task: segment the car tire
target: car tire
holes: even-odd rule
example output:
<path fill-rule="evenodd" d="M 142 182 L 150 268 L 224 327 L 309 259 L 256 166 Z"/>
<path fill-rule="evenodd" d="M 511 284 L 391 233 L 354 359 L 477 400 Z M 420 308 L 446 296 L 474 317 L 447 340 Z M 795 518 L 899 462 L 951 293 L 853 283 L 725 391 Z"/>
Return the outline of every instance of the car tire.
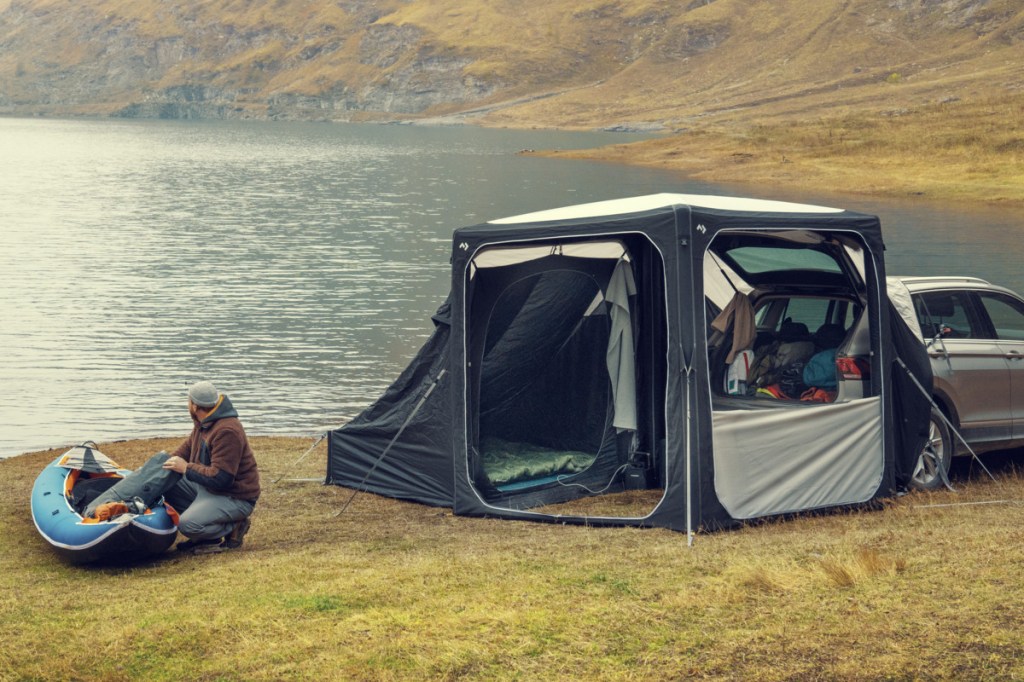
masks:
<path fill-rule="evenodd" d="M 917 490 L 935 490 L 942 486 L 948 478 L 953 452 L 953 445 L 950 430 L 943 416 L 933 409 L 930 418 L 928 439 L 916 463 L 911 482 L 911 487 Z"/>

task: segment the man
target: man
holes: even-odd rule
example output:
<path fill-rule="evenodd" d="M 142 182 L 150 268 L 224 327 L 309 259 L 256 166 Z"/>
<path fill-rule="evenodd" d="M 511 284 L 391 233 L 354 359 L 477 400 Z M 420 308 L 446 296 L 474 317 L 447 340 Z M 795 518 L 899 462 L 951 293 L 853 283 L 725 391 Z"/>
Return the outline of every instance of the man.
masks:
<path fill-rule="evenodd" d="M 189 412 L 194 424 L 192 433 L 163 464 L 163 468 L 182 474 L 177 484 L 165 494 L 165 500 L 180 513 L 179 531 L 189 539 L 178 544 L 177 549 L 197 553 L 206 553 L 239 548 L 250 527 L 250 517 L 260 493 L 260 482 L 256 461 L 236 412 L 227 396 L 219 393 L 210 381 L 202 381 L 191 386 L 188 392 Z"/>

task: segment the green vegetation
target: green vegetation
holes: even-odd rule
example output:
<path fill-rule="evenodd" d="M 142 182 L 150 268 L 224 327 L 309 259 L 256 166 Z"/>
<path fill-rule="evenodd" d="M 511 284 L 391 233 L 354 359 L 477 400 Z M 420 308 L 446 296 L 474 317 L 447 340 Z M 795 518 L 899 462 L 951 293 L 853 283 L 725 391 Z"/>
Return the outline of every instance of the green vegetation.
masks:
<path fill-rule="evenodd" d="M 36 533 L 28 513 L 32 480 L 57 451 L 30 454 L 0 463 L 0 675 L 0 679 L 169 680 L 680 679 L 1016 679 L 1024 675 L 1024 641 L 1018 632 L 1024 533 L 1019 522 L 1023 481 L 1008 465 L 999 466 L 998 483 L 972 477 L 958 483 L 960 493 L 909 494 L 877 509 L 799 518 L 698 536 L 690 549 L 685 535 L 661 530 L 607 529 L 454 517 L 450 511 L 360 494 L 342 517 L 333 517 L 352 493 L 345 488 L 273 479 L 323 476 L 324 444 L 292 471 L 288 468 L 310 443 L 305 439 L 256 438 L 266 486 L 244 547 L 235 553 L 197 557 L 166 556 L 148 564 L 124 568 L 74 568 L 61 563 Z M 130 467 L 175 439 L 103 444 L 103 451 Z"/>

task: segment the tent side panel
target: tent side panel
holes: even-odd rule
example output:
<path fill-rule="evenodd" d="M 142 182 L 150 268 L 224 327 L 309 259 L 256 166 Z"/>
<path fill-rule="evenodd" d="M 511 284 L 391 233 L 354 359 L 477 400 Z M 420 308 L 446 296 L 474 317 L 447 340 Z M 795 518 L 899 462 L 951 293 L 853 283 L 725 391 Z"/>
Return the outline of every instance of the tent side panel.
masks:
<path fill-rule="evenodd" d="M 681 390 L 682 343 L 678 340 L 680 303 L 676 295 L 680 275 L 677 270 L 679 242 L 675 209 L 670 207 L 644 213 L 560 222 L 507 225 L 493 224 L 463 228 L 454 235 L 452 269 L 452 389 L 455 474 L 455 513 L 462 514 L 598 525 L 662 526 L 684 531 L 686 524 L 685 436 Z M 477 421 L 480 410 L 471 371 L 470 341 L 474 330 L 468 328 L 475 296 L 468 274 L 471 260 L 484 248 L 494 246 L 543 246 L 618 239 L 627 244 L 635 267 L 658 277 L 641 281 L 658 288 L 652 300 L 662 307 L 657 316 L 660 334 L 668 336 L 651 345 L 662 349 L 656 365 L 661 378 L 644 375 L 646 383 L 639 388 L 665 391 L 665 396 L 643 397 L 649 409 L 657 405 L 656 426 L 647 427 L 648 448 L 666 462 L 662 474 L 666 492 L 657 507 L 645 518 L 603 518 L 549 515 L 489 504 L 474 486 L 472 475 Z"/>
<path fill-rule="evenodd" d="M 798 493 L 772 489 L 780 483 L 772 476 L 757 483 L 747 469 L 751 464 L 737 453 L 721 452 L 721 413 L 713 410 L 709 391 L 706 338 L 698 336 L 694 366 L 698 377 L 694 403 L 694 424 L 696 432 L 692 449 L 696 474 L 693 479 L 692 495 L 697 502 L 699 526 L 709 529 L 730 526 L 743 519 L 859 503 L 891 493 L 895 487 L 891 374 L 883 365 L 891 351 L 888 311 L 883 304 L 885 300 L 884 246 L 878 217 L 850 212 L 827 214 L 734 213 L 696 208 L 691 215 L 692 229 L 690 233 L 695 272 L 702 272 L 708 246 L 722 230 L 800 230 L 856 234 L 865 248 L 865 293 L 871 318 L 872 375 L 878 379 L 876 403 L 870 425 L 874 446 L 870 453 L 870 463 L 837 462 L 836 466 L 848 466 L 858 477 L 847 492 L 841 492 L 842 483 L 806 481 L 808 495 L 797 505 Z M 793 432 L 804 434 L 799 448 L 820 453 L 826 447 L 816 442 L 823 439 L 838 440 L 842 436 L 817 428 L 809 431 L 805 423 Z M 742 438 L 754 437 L 770 442 L 775 432 L 744 433 Z M 696 277 L 697 290 L 703 295 L 703 277 Z M 700 317 L 693 322 L 699 328 L 710 322 Z M 809 458 L 801 456 L 795 462 L 796 466 L 809 462 Z M 726 420 L 745 418 L 727 415 Z"/>
<path fill-rule="evenodd" d="M 714 414 L 714 441 L 715 487 L 718 498 L 734 519 L 743 519 L 866 502 L 873 498 L 882 482 L 885 469 L 881 398 L 875 397 L 848 402 L 794 409 L 720 411 Z"/>
<path fill-rule="evenodd" d="M 928 353 L 917 332 L 910 328 L 895 304 L 890 304 L 890 326 L 893 348 L 890 362 L 891 382 L 894 395 L 893 408 L 895 451 L 895 485 L 903 489 L 910 484 L 916 463 L 929 437 L 929 418 L 931 411 L 931 397 L 933 386 L 933 375 Z"/>
<path fill-rule="evenodd" d="M 330 433 L 326 482 L 438 506 L 452 506 L 453 500 L 450 383 L 448 370 L 450 327 L 440 322 L 436 330 L 406 369 L 375 403 L 346 425 Z"/>

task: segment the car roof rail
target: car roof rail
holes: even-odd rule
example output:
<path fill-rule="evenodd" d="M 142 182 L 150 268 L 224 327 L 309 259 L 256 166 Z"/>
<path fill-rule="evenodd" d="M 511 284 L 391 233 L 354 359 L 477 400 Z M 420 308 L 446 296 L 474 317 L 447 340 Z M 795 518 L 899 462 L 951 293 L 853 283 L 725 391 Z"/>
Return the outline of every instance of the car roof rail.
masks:
<path fill-rule="evenodd" d="M 902 277 L 898 277 L 902 282 L 907 283 L 952 282 L 958 282 L 973 283 L 991 285 L 991 283 L 981 278 L 968 276 L 910 276 Z"/>

